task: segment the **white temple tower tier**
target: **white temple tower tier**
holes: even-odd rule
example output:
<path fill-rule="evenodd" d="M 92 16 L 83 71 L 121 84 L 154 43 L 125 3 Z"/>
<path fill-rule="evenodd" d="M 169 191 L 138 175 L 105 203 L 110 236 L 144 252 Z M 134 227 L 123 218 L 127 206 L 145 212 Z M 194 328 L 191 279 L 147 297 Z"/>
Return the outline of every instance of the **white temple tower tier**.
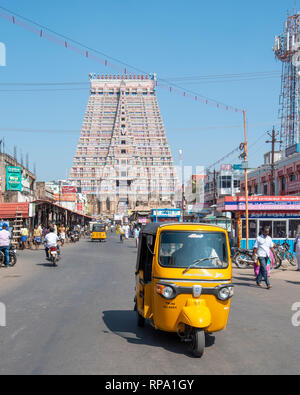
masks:
<path fill-rule="evenodd" d="M 101 213 L 111 214 L 126 213 L 128 209 L 149 209 L 157 207 L 173 207 L 176 182 L 176 175 L 172 157 L 158 105 L 155 88 L 156 84 L 156 77 L 130 75 L 126 76 L 97 75 L 90 75 L 91 90 L 80 137 L 72 167 L 70 177 L 94 202 L 97 196 Z"/>

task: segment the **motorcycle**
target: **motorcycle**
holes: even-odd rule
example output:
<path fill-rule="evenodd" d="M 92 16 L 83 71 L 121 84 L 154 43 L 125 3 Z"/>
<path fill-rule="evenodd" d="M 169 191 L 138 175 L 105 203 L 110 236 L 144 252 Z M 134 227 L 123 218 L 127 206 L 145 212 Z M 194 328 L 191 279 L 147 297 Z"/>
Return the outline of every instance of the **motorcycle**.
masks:
<path fill-rule="evenodd" d="M 258 261 L 252 259 L 253 255 L 253 250 L 242 249 L 236 248 L 238 249 L 234 249 L 234 254 L 232 260 L 238 268 L 245 269 L 252 265 L 254 266 L 254 264 Z M 275 244 L 274 247 L 274 251 L 276 255 L 277 260 L 273 262 L 272 267 L 272 268 L 277 269 L 281 266 L 282 262 L 282 258 L 278 248 L 283 248 L 283 247 L 279 245 L 279 246 Z"/>
<path fill-rule="evenodd" d="M 9 266 L 11 267 L 15 266 L 17 262 L 16 247 L 13 245 L 11 245 L 9 249 Z M 4 253 L 1 252 L 0 261 L 0 266 L 5 266 L 5 257 Z"/>
<path fill-rule="evenodd" d="M 80 235 L 78 231 L 74 231 L 75 242 L 78 242 L 80 239 Z"/>
<path fill-rule="evenodd" d="M 17 261 L 16 249 L 15 246 L 11 245 L 10 248 L 9 254 L 9 258 L 10 266 L 12 267 L 16 265 Z"/>
<path fill-rule="evenodd" d="M 69 234 L 69 238 L 71 243 L 75 243 L 77 240 L 76 236 L 74 232 L 72 232 Z"/>
<path fill-rule="evenodd" d="M 49 259 L 52 263 L 55 268 L 57 265 L 57 261 L 58 263 L 59 257 L 57 247 L 50 247 L 49 250 L 49 255 L 50 255 Z"/>
<path fill-rule="evenodd" d="M 232 258 L 232 260 L 238 268 L 245 269 L 251 265 L 254 265 L 255 261 L 254 262 L 252 258 L 253 254 L 253 250 L 250 250 L 237 248 L 235 249 L 234 250 L 234 254 Z"/>

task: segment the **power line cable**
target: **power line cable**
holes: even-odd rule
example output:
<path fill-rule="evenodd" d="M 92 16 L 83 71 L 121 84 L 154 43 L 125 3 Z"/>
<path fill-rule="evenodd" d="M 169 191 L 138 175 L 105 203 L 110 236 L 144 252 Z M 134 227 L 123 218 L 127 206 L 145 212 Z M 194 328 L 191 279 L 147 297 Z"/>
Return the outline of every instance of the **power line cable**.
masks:
<path fill-rule="evenodd" d="M 108 55 L 101 51 L 97 50 L 64 35 L 21 15 L 14 12 L 0 5 L 0 9 L 1 9 L 7 12 L 0 12 L 0 17 L 1 17 L 33 33 L 65 47 L 66 49 L 70 49 L 86 57 L 101 63 L 108 67 L 114 68 L 123 71 L 126 76 L 127 72 L 127 67 L 146 75 L 152 77 L 152 74 L 144 71 L 136 67 Z M 164 89 L 166 89 L 171 93 L 175 93 L 185 97 L 193 98 L 193 100 L 201 102 L 207 105 L 212 105 L 217 108 L 238 113 L 243 113 L 243 110 L 231 106 L 214 99 L 209 98 L 192 90 L 188 90 L 176 84 L 175 84 L 161 78 L 155 83 Z M 107 61 L 108 58 L 119 64 L 126 66 L 125 70 Z M 101 59 L 91 55 L 89 52 L 90 51 L 105 57 L 107 59 Z M 26 23 L 17 20 L 15 16 L 30 23 L 32 25 L 27 25 Z M 82 48 L 75 47 L 69 43 L 73 43 Z M 51 36 L 50 34 L 45 32 L 46 31 L 51 33 L 56 36 Z M 8 12 L 13 15 L 6 14 Z M 40 30 L 36 29 L 37 26 Z"/>

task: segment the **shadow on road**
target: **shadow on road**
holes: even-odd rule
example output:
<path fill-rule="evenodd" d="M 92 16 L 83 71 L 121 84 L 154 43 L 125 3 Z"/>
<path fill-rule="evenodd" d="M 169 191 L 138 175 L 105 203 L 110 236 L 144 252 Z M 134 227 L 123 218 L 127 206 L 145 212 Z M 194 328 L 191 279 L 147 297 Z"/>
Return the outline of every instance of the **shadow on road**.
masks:
<path fill-rule="evenodd" d="M 234 276 L 233 279 L 234 280 L 238 279 L 236 280 L 251 281 L 251 282 L 255 281 L 255 278 L 253 277 L 244 277 Z"/>
<path fill-rule="evenodd" d="M 285 281 L 288 283 L 298 285 L 300 284 L 300 281 Z"/>
<path fill-rule="evenodd" d="M 36 265 L 38 266 L 49 267 L 53 268 L 53 264 L 49 262 L 50 263 L 40 263 Z"/>
<path fill-rule="evenodd" d="M 150 324 L 146 322 L 145 327 L 143 328 L 138 327 L 136 321 L 136 312 L 129 310 L 103 311 L 103 320 L 108 329 L 115 334 L 127 340 L 129 343 L 139 345 L 147 345 L 149 346 L 163 348 L 173 353 L 180 354 L 184 354 L 192 358 L 192 355 L 188 344 L 180 342 L 178 335 L 174 333 L 169 333 L 153 329 Z M 215 337 L 211 335 L 206 335 L 206 347 L 210 347 L 214 345 L 215 341 Z"/>

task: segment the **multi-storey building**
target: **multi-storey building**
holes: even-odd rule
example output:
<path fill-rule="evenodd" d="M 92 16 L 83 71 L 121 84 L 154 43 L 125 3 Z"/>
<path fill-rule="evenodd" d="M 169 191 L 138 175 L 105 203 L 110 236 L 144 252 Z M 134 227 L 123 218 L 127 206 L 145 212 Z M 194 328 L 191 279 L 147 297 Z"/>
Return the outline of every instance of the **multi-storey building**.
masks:
<path fill-rule="evenodd" d="M 101 76 L 93 74 L 90 78 L 91 85 L 90 94 L 81 133 L 69 179 L 76 182 L 77 186 L 93 200 L 97 199 L 100 203 L 100 212 L 109 214 L 125 212 L 138 206 L 148 208 L 160 206 L 167 207 L 173 207 L 176 177 L 173 161 L 159 109 L 155 91 L 156 77 L 149 78 L 142 76 Z"/>
<path fill-rule="evenodd" d="M 0 202 L 10 203 L 31 202 L 35 200 L 36 184 L 36 176 L 29 170 L 17 161 L 17 159 L 13 157 L 6 153 L 0 153 L 0 193 L 1 197 Z"/>
<path fill-rule="evenodd" d="M 240 193 L 240 185 L 243 172 L 239 166 L 235 165 L 222 165 L 220 171 L 207 172 L 207 176 L 205 184 L 205 207 L 208 208 L 216 204 L 218 199 L 222 197 L 229 196 L 234 196 Z"/>

